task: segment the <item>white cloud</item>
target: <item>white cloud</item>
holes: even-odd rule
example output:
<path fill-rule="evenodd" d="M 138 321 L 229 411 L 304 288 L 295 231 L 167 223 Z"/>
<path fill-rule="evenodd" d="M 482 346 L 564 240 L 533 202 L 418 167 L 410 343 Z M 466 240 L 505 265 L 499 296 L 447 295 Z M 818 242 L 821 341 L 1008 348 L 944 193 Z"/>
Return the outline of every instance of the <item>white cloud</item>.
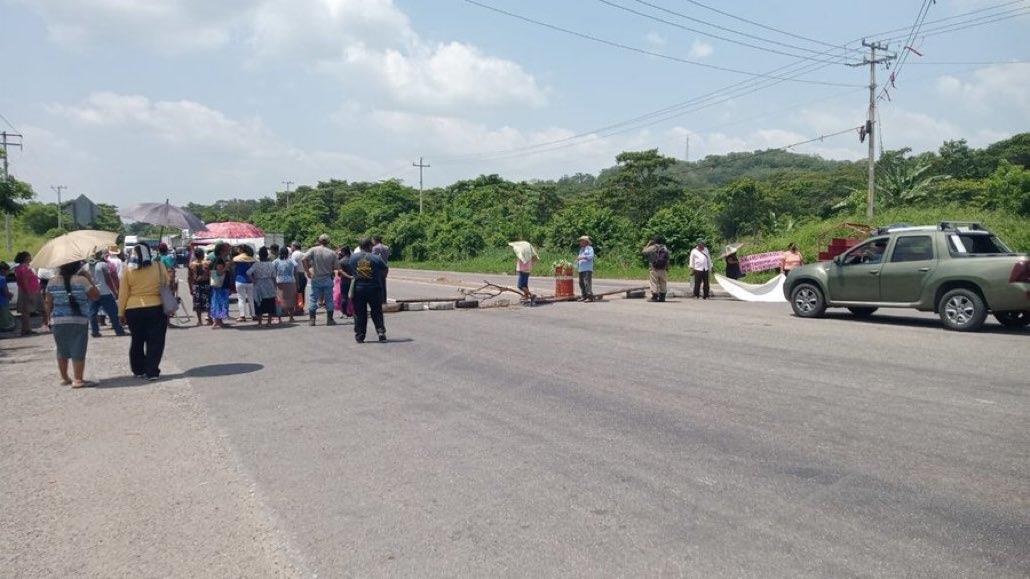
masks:
<path fill-rule="evenodd" d="M 655 31 L 650 31 L 644 36 L 645 41 L 650 47 L 655 48 L 659 48 L 665 46 L 667 43 L 667 41 L 662 35 Z"/>
<path fill-rule="evenodd" d="M 222 47 L 230 41 L 233 26 L 249 8 L 250 0 L 148 0 L 144 1 L 122 0 L 21 0 L 28 6 L 34 9 L 45 19 L 49 36 L 56 42 L 68 47 L 81 48 L 100 41 L 129 41 L 166 53 L 174 53 L 207 50 Z"/>
<path fill-rule="evenodd" d="M 938 79 L 936 87 L 939 94 L 951 101 L 953 106 L 979 113 L 992 113 L 1000 107 L 1012 107 L 1024 119 L 1030 119 L 1030 64 L 1014 63 L 986 67 L 975 71 L 971 80 L 965 81 L 952 75 L 944 75 Z"/>
<path fill-rule="evenodd" d="M 166 142 L 178 145 L 197 144 L 206 149 L 216 149 L 255 153 L 263 150 L 267 147 L 264 143 L 269 140 L 269 132 L 259 120 L 240 121 L 229 118 L 221 112 L 190 100 L 170 101 L 152 101 L 144 96 L 119 94 L 110 92 L 96 92 L 77 105 L 50 105 L 47 110 L 76 122 L 89 125 L 124 128 L 134 131 L 141 131 Z"/>
<path fill-rule="evenodd" d="M 713 54 L 714 50 L 712 45 L 703 41 L 695 39 L 692 43 L 689 54 L 692 58 L 705 58 Z"/>
<path fill-rule="evenodd" d="M 359 67 L 387 89 L 397 103 L 414 107 L 451 108 L 459 105 L 466 106 L 527 105 L 537 107 L 546 103 L 546 95 L 534 78 L 514 62 L 484 55 L 475 47 L 464 43 L 452 42 L 429 47 L 420 44 L 408 51 L 393 49 L 374 51 L 363 45 L 354 45 L 347 50 L 346 63 Z"/>
<path fill-rule="evenodd" d="M 248 64 L 258 66 L 265 62 L 299 63 L 308 69 L 336 73 L 351 88 L 370 83 L 397 104 L 441 109 L 474 106 L 516 105 L 538 107 L 547 103 L 547 92 L 517 62 L 486 54 L 471 44 L 453 41 L 436 43 L 425 40 L 413 29 L 407 15 L 390 0 L 40 0 L 32 2 L 25 1 L 45 18 L 51 37 L 62 45 L 80 47 L 101 42 L 127 42 L 170 53 L 219 49 L 238 39 L 245 42 L 254 58 Z"/>

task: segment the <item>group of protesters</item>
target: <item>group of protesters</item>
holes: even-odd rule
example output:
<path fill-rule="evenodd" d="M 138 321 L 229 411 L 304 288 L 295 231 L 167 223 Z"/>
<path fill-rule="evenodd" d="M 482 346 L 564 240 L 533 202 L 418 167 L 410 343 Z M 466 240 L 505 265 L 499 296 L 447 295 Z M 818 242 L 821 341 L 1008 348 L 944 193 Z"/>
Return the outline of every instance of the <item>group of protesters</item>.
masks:
<path fill-rule="evenodd" d="M 321 234 L 316 245 L 305 250 L 297 240 L 289 246 L 254 247 L 244 244 L 234 246 L 226 242 L 195 248 L 187 269 L 187 281 L 197 325 L 221 329 L 228 327 L 230 294 L 238 296 L 238 323 L 253 321 L 260 327 L 270 327 L 274 321 L 292 323 L 306 311 L 310 326 L 315 326 L 319 307 L 326 309 L 326 326 L 336 326 L 335 312 L 354 319 L 354 340 L 364 343 L 370 316 L 379 341 L 387 341 L 382 305 L 386 304 L 390 249 L 379 237 L 361 239 L 354 250 L 345 245 L 333 248 L 329 235 Z M 116 244 L 98 252 L 91 260 L 65 264 L 55 271 L 33 270 L 29 251 L 16 254 L 13 272 L 19 290 L 17 308 L 21 314 L 21 334 L 32 334 L 30 315 L 42 308 L 44 323 L 54 336 L 61 382 L 76 388 L 89 385 L 83 378 L 88 337 L 100 337 L 100 327 L 106 317 L 116 336 L 131 335 L 129 358 L 133 374 L 142 379 L 158 379 L 170 312 L 164 292 L 174 296 L 178 289 L 175 254 L 162 242 L 154 256 L 146 244 L 132 246 L 127 257 Z M 641 251 L 649 266 L 650 302 L 666 302 L 671 253 L 662 236 L 654 236 Z M 692 273 L 694 299 L 709 299 L 713 259 L 704 239 L 697 239 L 687 260 Z M 576 261 L 581 301 L 595 301 L 592 284 L 596 253 L 590 236 L 580 236 Z M 517 258 L 518 288 L 530 302 L 529 278 L 538 257 L 531 245 L 528 253 Z M 737 245 L 729 245 L 720 257 L 725 260 L 728 278 L 742 277 Z M 0 290 L 0 331 L 14 329 L 9 310 L 10 295 L 6 282 Z M 782 256 L 781 269 L 784 273 L 804 263 L 793 243 Z M 6 278 L 11 269 L 7 263 L 0 262 L 0 273 Z"/>
<path fill-rule="evenodd" d="M 130 336 L 129 361 L 134 377 L 152 381 L 159 377 L 169 319 L 174 312 L 168 302 L 178 304 L 175 254 L 162 242 L 155 253 L 145 243 L 130 247 L 127 257 L 116 244 L 97 252 L 90 260 L 65 263 L 54 271 L 31 268 L 32 255 L 25 251 L 17 253 L 13 272 L 18 290 L 17 303 L 23 336 L 34 334 L 30 317 L 40 311 L 54 339 L 61 383 L 76 388 L 93 385 L 84 379 L 88 339 L 100 337 L 101 322 L 108 320 L 116 336 Z M 286 316 L 292 322 L 306 307 L 311 325 L 315 326 L 318 307 L 325 307 L 328 326 L 335 325 L 334 311 L 353 318 L 356 342 L 365 342 L 369 313 L 379 341 L 387 341 L 383 314 L 390 249 L 379 239 L 362 239 L 353 253 L 348 246 L 332 249 L 329 236 L 322 234 L 315 246 L 303 252 L 299 241 L 288 247 L 260 247 L 256 253 L 250 245 L 215 244 L 209 251 L 197 247 L 188 266 L 188 283 L 198 324 L 218 329 L 227 327 L 230 292 L 238 296 L 240 312 L 237 322 L 253 321 L 265 328 Z M 0 331 L 15 330 L 9 311 L 11 296 L 6 281 L 0 289 Z M 6 279 L 12 268 L 0 261 L 0 273 Z"/>
<path fill-rule="evenodd" d="M 650 302 L 665 302 L 668 294 L 668 272 L 671 262 L 671 254 L 662 236 L 656 234 L 641 251 L 649 266 Z M 711 254 L 703 239 L 698 239 L 689 256 L 689 266 L 693 273 L 693 298 L 707 300 L 710 296 L 710 276 L 713 266 Z M 592 290 L 592 285 L 595 256 L 592 239 L 585 234 L 578 239 L 579 251 L 575 260 L 580 291 L 579 301 L 594 301 L 596 297 Z M 532 294 L 529 289 L 529 278 L 538 257 L 533 250 L 524 257 L 516 257 L 517 287 L 527 300 L 532 300 Z M 729 258 L 736 260 L 735 252 Z"/>
<path fill-rule="evenodd" d="M 315 245 L 305 251 L 297 240 L 287 247 L 271 246 L 258 248 L 256 254 L 253 247 L 245 244 L 234 247 L 228 243 L 217 243 L 208 250 L 196 247 L 188 267 L 188 284 L 198 325 L 209 325 L 214 329 L 226 328 L 229 320 L 229 297 L 233 293 L 237 294 L 239 313 L 237 322 L 253 321 L 260 327 L 270 327 L 274 321 L 292 323 L 307 310 L 310 326 L 315 326 L 319 307 L 326 309 L 326 326 L 336 326 L 335 312 L 354 319 L 355 340 L 360 343 L 365 341 L 369 313 L 380 341 L 387 340 L 382 308 L 386 300 L 386 285 L 390 248 L 378 237 L 362 239 L 355 250 L 345 245 L 334 248 L 328 235 L 322 234 Z"/>
<path fill-rule="evenodd" d="M 668 294 L 668 273 L 672 255 L 662 235 L 655 235 L 641 251 L 649 267 L 650 302 L 665 302 Z M 688 266 L 691 270 L 693 283 L 693 298 L 707 300 L 711 296 L 710 279 L 713 268 L 713 259 L 705 240 L 698 238 L 689 253 Z M 594 301 L 596 298 L 592 290 L 592 284 L 595 256 L 592 240 L 588 235 L 578 237 L 579 252 L 575 260 L 580 291 L 579 301 Z M 529 289 L 529 277 L 539 257 L 530 245 L 529 252 L 516 258 L 517 287 L 527 301 L 532 301 L 533 295 Z M 725 260 L 727 277 L 738 279 L 743 276 L 737 254 L 742 244 L 728 244 L 720 258 Z M 784 274 L 803 264 L 803 259 L 795 244 L 791 243 L 781 259 L 780 269 Z"/>

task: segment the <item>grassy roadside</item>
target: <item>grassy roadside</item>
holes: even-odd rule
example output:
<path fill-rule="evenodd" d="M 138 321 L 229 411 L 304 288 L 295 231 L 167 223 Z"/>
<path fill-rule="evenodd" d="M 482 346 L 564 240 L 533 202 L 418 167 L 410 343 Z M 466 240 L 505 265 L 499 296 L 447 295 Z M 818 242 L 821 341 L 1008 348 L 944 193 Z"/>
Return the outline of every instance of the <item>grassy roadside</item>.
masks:
<path fill-rule="evenodd" d="M 45 237 L 33 234 L 18 227 L 16 220 L 12 224 L 12 251 L 7 251 L 5 240 L 0 239 L 0 261 L 5 261 L 10 264 L 13 264 L 13 259 L 16 254 L 21 251 L 26 250 L 33 254 L 35 254 L 43 244 L 47 241 Z"/>
<path fill-rule="evenodd" d="M 906 223 L 917 225 L 930 225 L 945 220 L 979 221 L 1001 237 L 1015 252 L 1030 252 L 1030 223 L 1027 219 L 997 211 L 979 210 L 953 206 L 930 208 L 906 208 L 882 211 L 875 220 L 878 225 Z M 740 251 L 742 255 L 784 250 L 790 242 L 797 243 L 807 262 L 817 261 L 819 251 L 824 251 L 832 237 L 859 236 L 856 232 L 835 227 L 844 222 L 865 223 L 864 215 L 851 215 L 822 220 L 804 221 L 787 230 L 759 237 L 742 239 L 746 246 Z M 423 261 L 394 261 L 390 264 L 400 268 L 514 275 L 515 259 L 510 248 L 490 248 L 474 258 L 460 261 L 431 260 Z M 595 276 L 601 278 L 646 280 L 649 272 L 640 258 L 622 253 L 606 255 L 600 252 L 595 263 Z M 541 260 L 533 274 L 538 277 L 552 276 L 552 263 L 562 258 L 572 261 L 575 257 L 575 251 L 563 252 L 547 248 L 538 248 Z M 670 280 L 682 282 L 690 279 L 690 270 L 683 266 L 673 266 L 669 273 Z M 747 275 L 745 282 L 760 283 L 772 277 L 772 271 Z M 715 258 L 715 272 L 723 272 L 725 263 Z M 721 252 L 722 242 L 711 247 L 714 258 Z"/>

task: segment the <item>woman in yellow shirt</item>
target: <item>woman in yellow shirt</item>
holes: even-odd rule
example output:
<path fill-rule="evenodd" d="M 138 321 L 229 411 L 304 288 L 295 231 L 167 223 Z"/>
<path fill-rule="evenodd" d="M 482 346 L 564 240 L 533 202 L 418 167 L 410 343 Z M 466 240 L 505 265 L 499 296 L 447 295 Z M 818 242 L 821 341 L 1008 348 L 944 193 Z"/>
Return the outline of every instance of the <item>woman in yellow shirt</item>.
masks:
<path fill-rule="evenodd" d="M 121 278 L 119 296 L 119 316 L 123 324 L 127 324 L 131 333 L 130 364 L 133 373 L 136 377 L 155 382 L 160 374 L 160 364 L 163 353 L 168 322 L 168 317 L 163 310 L 160 288 L 168 282 L 163 266 L 151 257 L 150 249 L 142 244 L 135 247 Z"/>

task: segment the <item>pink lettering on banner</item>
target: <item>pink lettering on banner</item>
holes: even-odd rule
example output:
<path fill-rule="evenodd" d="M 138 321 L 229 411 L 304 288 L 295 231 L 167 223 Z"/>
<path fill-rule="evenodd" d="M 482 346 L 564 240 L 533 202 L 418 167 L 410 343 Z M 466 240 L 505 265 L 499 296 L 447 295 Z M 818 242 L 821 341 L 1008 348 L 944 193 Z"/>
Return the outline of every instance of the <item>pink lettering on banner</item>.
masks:
<path fill-rule="evenodd" d="M 750 255 L 740 258 L 740 266 L 742 273 L 747 273 L 765 271 L 780 268 L 783 257 L 783 252 L 768 252 L 765 253 Z"/>

